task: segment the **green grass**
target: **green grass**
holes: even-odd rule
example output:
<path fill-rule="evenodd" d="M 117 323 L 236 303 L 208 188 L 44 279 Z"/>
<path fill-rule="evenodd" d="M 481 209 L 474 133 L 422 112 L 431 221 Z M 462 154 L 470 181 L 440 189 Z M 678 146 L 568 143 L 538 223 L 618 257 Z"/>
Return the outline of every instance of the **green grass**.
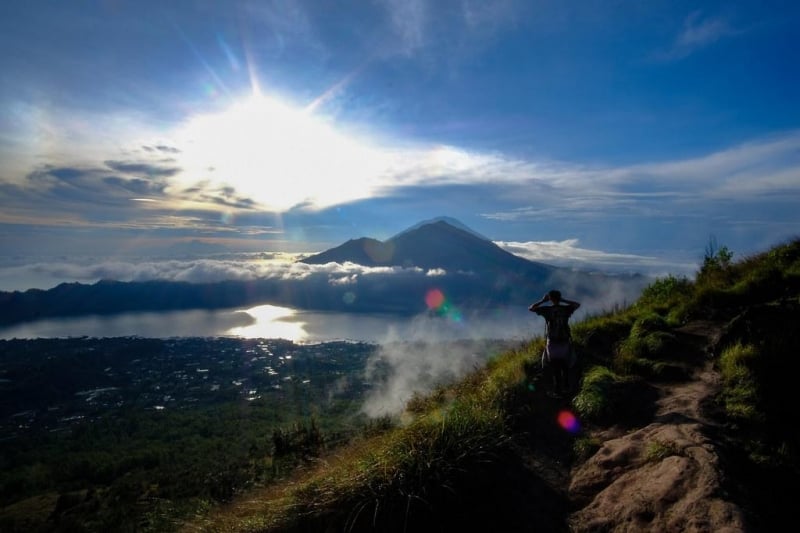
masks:
<path fill-rule="evenodd" d="M 673 442 L 666 442 L 658 440 L 648 442 L 645 452 L 645 457 L 648 462 L 657 462 L 671 456 L 682 455 L 682 450 Z"/>
<path fill-rule="evenodd" d="M 584 375 L 580 391 L 573 400 L 573 405 L 580 416 L 587 420 L 596 421 L 611 414 L 614 406 L 612 390 L 625 379 L 604 366 L 596 366 L 589 369 Z"/>
<path fill-rule="evenodd" d="M 724 387 L 722 396 L 726 412 L 732 417 L 741 421 L 751 422 L 760 422 L 764 417 L 759 408 L 759 393 L 757 380 L 753 367 L 760 354 L 754 345 L 743 345 L 738 343 L 725 349 L 720 356 L 719 365 Z"/>
<path fill-rule="evenodd" d="M 530 388 L 526 385 L 532 368 L 537 368 L 540 343 L 535 342 L 528 346 L 499 356 L 457 383 L 440 387 L 430 395 L 413 397 L 406 415 L 406 424 L 355 442 L 324 459 L 321 467 L 299 474 L 282 494 L 276 495 L 273 489 L 267 489 L 260 497 L 264 503 L 233 506 L 222 512 L 212 513 L 210 520 L 222 530 L 263 531 L 291 530 L 303 523 L 340 523 L 345 529 L 371 521 L 375 523 L 406 519 L 405 514 L 458 498 L 480 479 L 480 471 L 505 460 L 513 435 L 509 409 L 519 409 Z"/>

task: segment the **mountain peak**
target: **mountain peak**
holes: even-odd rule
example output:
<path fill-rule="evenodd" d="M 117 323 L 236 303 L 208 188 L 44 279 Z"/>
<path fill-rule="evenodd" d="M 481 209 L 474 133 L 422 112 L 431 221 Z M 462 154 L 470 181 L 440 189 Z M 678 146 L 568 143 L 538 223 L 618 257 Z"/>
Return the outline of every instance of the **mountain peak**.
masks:
<path fill-rule="evenodd" d="M 455 218 L 444 216 L 440 216 L 432 219 L 425 220 L 418 223 L 397 234 L 390 239 L 391 240 L 395 239 L 405 234 L 421 228 L 428 225 L 445 224 L 466 232 L 474 236 L 484 240 L 490 241 L 491 239 L 488 238 L 470 228 Z"/>
<path fill-rule="evenodd" d="M 369 266 L 389 266 L 416 267 L 424 269 L 443 269 L 449 272 L 469 272 L 486 275 L 504 272 L 512 276 L 530 276 L 539 279 L 551 274 L 552 267 L 528 261 L 503 250 L 490 240 L 476 233 L 453 218 L 440 217 L 432 220 L 422 222 L 383 242 L 365 238 L 351 241 L 302 260 L 308 264 L 342 263 L 349 262 Z"/>

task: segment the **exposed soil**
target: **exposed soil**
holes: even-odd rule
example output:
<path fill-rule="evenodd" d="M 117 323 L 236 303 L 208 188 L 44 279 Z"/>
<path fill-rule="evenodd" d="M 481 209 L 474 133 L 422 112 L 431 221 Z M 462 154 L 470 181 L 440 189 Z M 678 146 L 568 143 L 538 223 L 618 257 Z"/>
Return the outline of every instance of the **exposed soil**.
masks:
<path fill-rule="evenodd" d="M 575 510 L 567 518 L 569 531 L 638 532 L 734 532 L 747 531 L 745 513 L 726 493 L 719 426 L 714 422 L 709 405 L 720 389 L 719 377 L 709 355 L 722 333 L 721 323 L 694 322 L 676 331 L 680 342 L 674 364 L 685 370 L 686 379 L 650 384 L 658 393 L 653 419 L 642 427 L 633 429 L 617 426 L 590 433 L 603 443 L 597 452 L 584 462 L 574 467 L 570 476 L 568 494 Z"/>

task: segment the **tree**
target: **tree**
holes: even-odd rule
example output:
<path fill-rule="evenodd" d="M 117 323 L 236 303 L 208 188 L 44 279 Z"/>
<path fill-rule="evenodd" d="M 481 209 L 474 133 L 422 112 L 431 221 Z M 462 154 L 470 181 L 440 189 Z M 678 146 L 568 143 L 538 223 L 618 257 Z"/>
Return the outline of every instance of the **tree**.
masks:
<path fill-rule="evenodd" d="M 730 277 L 733 253 L 727 246 L 719 246 L 715 236 L 711 235 L 705 249 L 703 263 L 697 277 L 698 283 L 705 285 L 716 285 L 720 283 L 727 283 Z"/>

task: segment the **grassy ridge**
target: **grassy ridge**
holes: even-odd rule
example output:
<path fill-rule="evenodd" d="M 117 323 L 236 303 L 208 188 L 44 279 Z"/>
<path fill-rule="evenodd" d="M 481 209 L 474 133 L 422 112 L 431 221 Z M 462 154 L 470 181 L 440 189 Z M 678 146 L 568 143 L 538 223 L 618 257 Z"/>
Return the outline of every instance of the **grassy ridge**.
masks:
<path fill-rule="evenodd" d="M 579 460 L 598 446 L 582 434 L 555 437 L 544 430 L 557 406 L 547 403 L 539 385 L 543 376 L 539 360 L 544 341 L 536 338 L 525 346 L 497 357 L 461 381 L 412 400 L 398 425 L 374 436 L 362 438 L 323 460 L 319 467 L 297 474 L 289 484 L 267 489 L 191 525 L 217 531 L 299 531 L 344 530 L 414 531 L 458 528 L 512 530 L 534 519 L 553 521 L 536 523 L 546 530 L 556 530 L 568 505 L 541 469 L 523 480 L 523 465 L 532 460 L 558 462 L 566 457 L 553 451 L 565 443 L 574 449 L 566 460 Z M 587 318 L 573 328 L 574 341 L 581 356 L 577 371 L 582 375 L 581 386 L 571 405 L 584 424 L 611 424 L 643 414 L 632 410 L 646 405 L 646 380 L 686 378 L 686 361 L 704 356 L 680 340 L 676 328 L 691 321 L 712 320 L 728 326 L 718 344 L 722 352 L 718 360 L 724 386 L 720 405 L 731 428 L 745 428 L 750 460 L 789 468 L 796 473 L 800 420 L 792 409 L 792 388 L 780 363 L 800 349 L 796 329 L 800 288 L 800 241 L 795 241 L 735 263 L 728 249 L 710 250 L 695 280 L 670 276 L 651 283 L 634 306 Z M 516 510 L 518 523 L 508 517 L 519 503 L 514 492 L 531 498 Z"/>
<path fill-rule="evenodd" d="M 341 529 L 418 530 L 441 519 L 443 509 L 454 510 L 466 505 L 487 506 L 486 488 L 490 487 L 499 465 L 512 466 L 518 460 L 513 453 L 512 440 L 514 420 L 510 417 L 531 390 L 525 385 L 531 365 L 538 359 L 538 342 L 526 348 L 500 356 L 455 385 L 440 388 L 430 395 L 413 399 L 409 405 L 406 422 L 378 435 L 361 439 L 327 458 L 324 466 L 299 477 L 279 494 L 273 488 L 244 504 L 232 507 L 204 525 L 216 530 L 266 531 L 313 531 L 323 524 L 337 524 Z M 450 516 L 447 523 L 454 525 Z"/>

